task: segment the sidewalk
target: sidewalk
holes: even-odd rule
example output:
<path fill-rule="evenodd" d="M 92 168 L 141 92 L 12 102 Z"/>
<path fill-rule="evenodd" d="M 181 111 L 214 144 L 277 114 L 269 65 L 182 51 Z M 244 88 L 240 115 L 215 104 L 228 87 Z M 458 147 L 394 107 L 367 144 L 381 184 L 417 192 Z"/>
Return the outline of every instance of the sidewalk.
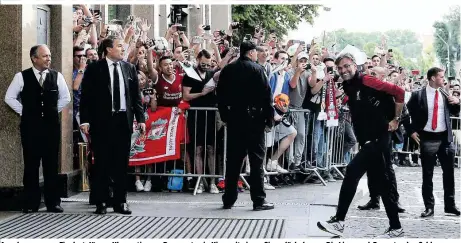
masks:
<path fill-rule="evenodd" d="M 186 193 L 129 193 L 128 198 L 133 215 L 129 216 L 121 216 L 112 213 L 112 209 L 108 209 L 108 215 L 103 217 L 92 215 L 95 207 L 88 204 L 88 193 L 81 193 L 70 198 L 63 199 L 63 205 L 68 219 L 50 218 L 46 221 L 60 220 L 65 223 L 69 221 L 77 222 L 83 218 L 89 222 L 100 220 L 120 225 L 118 232 L 149 232 L 144 228 L 157 228 L 149 225 L 150 221 L 161 221 L 162 228 L 151 232 L 161 236 L 171 236 L 174 232 L 189 231 L 199 233 L 190 233 L 189 237 L 193 235 L 224 237 L 248 236 L 248 238 L 303 238 L 331 237 L 319 230 L 315 224 L 320 220 L 326 220 L 334 214 L 342 181 L 337 181 L 326 186 L 309 184 L 288 186 L 271 191 L 267 191 L 267 200 L 276 204 L 274 210 L 253 212 L 249 192 L 239 193 L 239 199 L 232 210 L 222 210 L 221 194 L 213 194 L 205 193 L 194 196 Z M 434 190 L 436 197 L 436 216 L 431 219 L 420 220 L 419 213 L 425 208 L 420 200 L 421 174 L 420 168 L 411 168 L 401 167 L 396 170 L 401 203 L 408 213 L 401 214 L 401 221 L 406 233 L 406 237 L 417 238 L 459 238 L 460 218 L 443 215 L 443 192 L 440 198 L 441 182 L 441 168 L 436 168 L 434 175 Z M 382 203 L 380 211 L 360 211 L 356 209 L 357 205 L 365 203 L 368 199 L 368 194 L 366 186 L 366 176 L 364 176 L 349 211 L 346 221 L 345 237 L 352 238 L 368 238 L 384 232 L 388 223 Z M 460 169 L 455 169 L 456 176 L 457 202 L 459 207 Z M 191 228 L 177 226 L 187 223 Z M 0 239 L 2 234 L 2 223 L 0 223 Z M 43 217 L 47 213 L 38 213 Z M 96 228 L 100 226 L 95 223 Z"/>

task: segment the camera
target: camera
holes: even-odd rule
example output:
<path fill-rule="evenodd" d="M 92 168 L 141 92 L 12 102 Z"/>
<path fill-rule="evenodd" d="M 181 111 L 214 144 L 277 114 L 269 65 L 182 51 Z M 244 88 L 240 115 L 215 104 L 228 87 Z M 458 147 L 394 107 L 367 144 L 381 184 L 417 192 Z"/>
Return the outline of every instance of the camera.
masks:
<path fill-rule="evenodd" d="M 332 74 L 333 72 L 333 67 L 327 67 L 327 73 Z"/>
<path fill-rule="evenodd" d="M 178 26 L 176 27 L 177 31 L 186 31 L 186 26 Z"/>
<path fill-rule="evenodd" d="M 246 34 L 244 38 L 245 41 L 250 41 L 252 39 L 252 35 L 250 34 Z"/>
<path fill-rule="evenodd" d="M 305 68 L 305 70 L 310 70 L 311 68 L 311 64 L 307 64 Z"/>

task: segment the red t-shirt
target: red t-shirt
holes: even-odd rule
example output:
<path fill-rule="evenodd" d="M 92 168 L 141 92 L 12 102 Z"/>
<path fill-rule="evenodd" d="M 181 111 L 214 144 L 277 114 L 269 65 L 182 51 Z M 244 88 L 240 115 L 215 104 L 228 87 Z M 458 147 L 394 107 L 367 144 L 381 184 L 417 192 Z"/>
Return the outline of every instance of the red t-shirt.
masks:
<path fill-rule="evenodd" d="M 157 105 L 159 106 L 174 107 L 178 106 L 182 98 L 182 81 L 184 74 L 179 74 L 178 71 L 175 75 L 175 79 L 171 82 L 166 80 L 160 73 L 158 81 L 155 87 L 157 94 Z"/>

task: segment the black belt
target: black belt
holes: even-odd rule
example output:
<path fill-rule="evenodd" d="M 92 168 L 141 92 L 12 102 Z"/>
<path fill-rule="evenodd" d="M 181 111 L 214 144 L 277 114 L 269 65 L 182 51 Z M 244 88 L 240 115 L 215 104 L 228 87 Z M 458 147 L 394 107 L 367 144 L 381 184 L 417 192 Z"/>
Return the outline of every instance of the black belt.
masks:
<path fill-rule="evenodd" d="M 421 137 L 422 137 L 426 139 L 433 140 L 439 140 L 448 137 L 448 128 L 446 131 L 442 132 L 432 132 L 424 131 L 424 130 L 420 132 Z"/>

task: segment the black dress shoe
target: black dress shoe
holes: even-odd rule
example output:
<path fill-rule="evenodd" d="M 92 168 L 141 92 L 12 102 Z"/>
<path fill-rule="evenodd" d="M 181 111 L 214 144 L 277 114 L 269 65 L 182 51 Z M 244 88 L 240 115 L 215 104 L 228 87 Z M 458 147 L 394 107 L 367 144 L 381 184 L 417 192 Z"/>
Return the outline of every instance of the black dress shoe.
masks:
<path fill-rule="evenodd" d="M 434 209 L 429 208 L 427 209 L 422 213 L 421 212 L 421 217 L 426 218 L 424 217 L 429 217 L 434 215 Z"/>
<path fill-rule="evenodd" d="M 458 208 L 455 206 L 451 206 L 453 207 L 445 207 L 445 213 L 451 214 L 455 214 L 456 216 L 460 216 L 460 212 Z"/>
<path fill-rule="evenodd" d="M 127 215 L 131 214 L 132 212 L 129 208 L 127 203 L 123 203 L 113 207 L 114 211 L 114 212 Z"/>
<path fill-rule="evenodd" d="M 358 209 L 361 210 L 378 210 L 380 209 L 380 205 L 379 202 L 377 202 L 370 200 L 369 202 L 364 205 L 360 206 L 358 206 Z"/>
<path fill-rule="evenodd" d="M 400 203 L 397 204 L 397 209 L 398 213 L 405 213 L 406 210 L 405 209 L 401 207 Z"/>
<path fill-rule="evenodd" d="M 274 204 L 272 203 L 264 202 L 263 204 L 259 205 L 253 205 L 253 210 L 255 211 L 270 210 L 274 209 Z"/>
<path fill-rule="evenodd" d="M 231 209 L 233 206 L 234 205 L 224 204 L 223 207 L 223 209 Z"/>
<path fill-rule="evenodd" d="M 37 207 L 33 207 L 35 208 L 24 208 L 23 207 L 22 212 L 27 214 L 28 213 L 35 213 L 39 211 L 39 208 Z"/>
<path fill-rule="evenodd" d="M 107 207 L 105 203 L 100 203 L 102 204 L 97 204 L 96 207 L 95 215 L 96 214 L 104 215 L 107 214 Z"/>
<path fill-rule="evenodd" d="M 65 211 L 63 209 L 60 205 L 57 205 L 53 206 L 47 207 L 47 212 L 57 213 L 61 213 Z"/>

